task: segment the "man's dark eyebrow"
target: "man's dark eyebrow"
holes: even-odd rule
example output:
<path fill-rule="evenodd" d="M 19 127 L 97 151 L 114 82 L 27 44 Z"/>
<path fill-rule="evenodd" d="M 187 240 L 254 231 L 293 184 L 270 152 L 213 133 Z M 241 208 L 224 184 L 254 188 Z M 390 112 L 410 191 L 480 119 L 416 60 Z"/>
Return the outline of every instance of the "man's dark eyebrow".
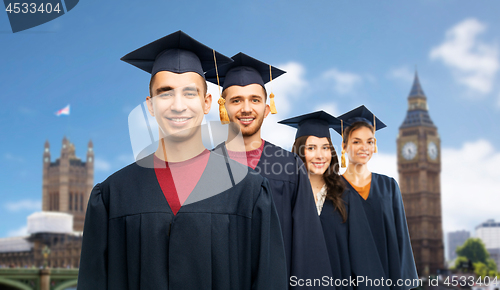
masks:
<path fill-rule="evenodd" d="M 157 88 L 156 91 L 156 95 L 157 95 L 163 92 L 169 91 L 175 89 L 169 86 L 165 86 L 163 87 Z"/>
<path fill-rule="evenodd" d="M 228 99 L 230 100 L 239 98 L 238 99 L 244 98 L 244 96 L 238 95 L 234 96 L 233 96 Z M 251 95 L 250 98 L 253 99 L 251 98 L 256 98 L 263 99 L 263 97 L 258 95 Z"/>
<path fill-rule="evenodd" d="M 239 95 L 235 95 L 237 96 L 233 96 L 228 99 L 231 100 L 236 99 L 240 99 L 243 97 Z"/>
<path fill-rule="evenodd" d="M 184 87 L 183 90 L 184 91 L 195 91 L 199 92 L 198 91 L 197 87 L 193 86 L 186 86 L 188 87 Z"/>

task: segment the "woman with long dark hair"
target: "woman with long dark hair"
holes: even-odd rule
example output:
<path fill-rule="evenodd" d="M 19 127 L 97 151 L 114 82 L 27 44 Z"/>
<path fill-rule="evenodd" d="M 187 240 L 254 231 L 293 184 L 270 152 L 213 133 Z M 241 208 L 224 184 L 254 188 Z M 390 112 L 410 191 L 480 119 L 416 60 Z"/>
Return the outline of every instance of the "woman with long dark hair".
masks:
<path fill-rule="evenodd" d="M 314 158 L 308 158 L 307 152 L 309 142 L 316 139 L 309 137 L 316 135 L 303 132 L 299 137 L 308 136 L 305 141 L 295 138 L 294 151 L 304 160 L 310 173 L 313 189 L 322 176 L 326 189 L 325 200 L 320 215 L 336 288 L 341 289 L 409 289 L 417 287 L 419 282 L 411 247 L 401 193 L 395 180 L 387 176 L 370 172 L 367 165 L 376 149 L 375 131 L 386 126 L 365 107 L 361 106 L 338 117 L 340 125 L 330 126 L 342 136 L 342 149 L 341 164 L 345 168 L 346 154 L 349 164 L 343 176 L 338 176 L 338 161 L 336 157 L 331 159 L 328 170 L 321 166 L 327 154 L 317 153 Z M 336 176 L 334 186 L 327 187 L 331 174 Z M 318 198 L 317 203 L 319 207 L 322 200 Z"/>
<path fill-rule="evenodd" d="M 351 276 L 351 270 L 349 258 L 347 222 L 348 216 L 348 205 L 346 201 L 345 182 L 339 174 L 339 163 L 337 154 L 331 142 L 329 127 L 340 131 L 341 124 L 340 120 L 322 111 L 311 113 L 278 122 L 297 128 L 296 138 L 291 151 L 296 153 L 302 160 L 306 166 L 315 198 L 318 214 L 321 220 L 331 266 L 333 282 L 345 279 L 349 280 Z M 353 289 L 347 286 L 342 289 Z M 337 285 L 336 289 L 342 288 Z"/>

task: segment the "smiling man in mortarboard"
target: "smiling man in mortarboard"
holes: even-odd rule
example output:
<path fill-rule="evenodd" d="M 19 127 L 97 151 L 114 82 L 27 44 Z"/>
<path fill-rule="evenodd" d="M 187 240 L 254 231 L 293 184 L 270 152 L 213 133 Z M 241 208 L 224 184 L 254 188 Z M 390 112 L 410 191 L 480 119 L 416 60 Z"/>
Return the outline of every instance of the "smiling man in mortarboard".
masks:
<path fill-rule="evenodd" d="M 120 289 L 287 289 L 285 256 L 279 221 L 267 180 L 251 172 L 247 167 L 208 150 L 203 146 L 200 127 L 204 114 L 209 113 L 212 98 L 207 90 L 204 72 L 214 67 L 216 59 L 219 63 L 227 63 L 231 60 L 200 43 L 179 30 L 126 55 L 123 60 L 151 74 L 150 95 L 147 99 L 147 111 L 157 122 L 159 134 L 155 152 L 118 171 L 94 188 L 91 194 L 86 215 L 78 283 L 78 290 Z"/>
<path fill-rule="evenodd" d="M 285 73 L 285 72 L 253 58 L 243 53 L 239 53 L 232 57 L 234 62 L 221 66 L 206 73 L 207 80 L 223 86 L 220 104 L 221 122 L 230 122 L 227 142 L 218 145 L 214 150 L 250 167 L 258 173 L 269 180 L 270 185 L 280 220 L 285 248 L 289 281 L 290 288 L 297 289 L 326 289 L 316 281 L 316 287 L 306 285 L 314 279 L 320 279 L 331 276 L 330 265 L 327 254 L 327 250 L 310 183 L 304 164 L 298 156 L 275 145 L 261 138 L 261 127 L 264 120 L 270 112 L 276 113 L 273 93 L 270 94 L 270 105 L 266 105 L 267 93 L 264 84 Z M 234 141 L 236 135 L 240 130 L 243 137 L 244 144 Z"/>

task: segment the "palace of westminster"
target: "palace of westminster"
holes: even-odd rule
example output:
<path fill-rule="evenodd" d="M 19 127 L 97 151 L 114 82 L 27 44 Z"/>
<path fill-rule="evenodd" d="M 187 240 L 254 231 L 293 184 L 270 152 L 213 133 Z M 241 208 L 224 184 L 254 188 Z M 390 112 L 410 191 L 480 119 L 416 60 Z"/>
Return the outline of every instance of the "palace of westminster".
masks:
<path fill-rule="evenodd" d="M 42 211 L 34 213 L 28 217 L 28 236 L 5 238 L 0 239 L 0 267 L 40 267 L 44 262 L 44 253 L 47 258 L 46 262 L 50 268 L 78 268 L 81 248 L 83 226 L 88 199 L 94 183 L 94 160 L 93 143 L 89 141 L 85 161 L 76 157 L 74 145 L 64 137 L 60 157 L 53 162 L 51 160 L 50 146 L 47 140 L 44 146 L 43 164 Z M 422 88 L 416 74 L 408 99 L 407 115 L 399 129 L 397 140 L 397 161 L 399 176 L 399 184 L 403 198 L 413 251 L 419 276 L 433 274 L 444 268 L 444 256 L 442 227 L 440 182 L 441 160 L 440 140 L 437 130 L 430 117 L 427 105 L 427 99 Z"/>

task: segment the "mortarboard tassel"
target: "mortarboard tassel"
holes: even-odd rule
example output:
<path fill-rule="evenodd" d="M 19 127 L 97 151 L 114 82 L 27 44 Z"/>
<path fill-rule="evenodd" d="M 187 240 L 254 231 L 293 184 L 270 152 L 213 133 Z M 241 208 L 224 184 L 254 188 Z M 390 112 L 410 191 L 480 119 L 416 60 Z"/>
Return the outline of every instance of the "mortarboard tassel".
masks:
<path fill-rule="evenodd" d="M 272 91 L 272 87 L 271 90 L 271 92 L 269 96 L 270 98 L 270 108 L 271 114 L 277 114 L 276 106 L 275 103 L 274 98 L 275 96 Z M 269 65 L 270 77 L 270 82 L 272 82 L 272 78 L 271 65 Z"/>
<path fill-rule="evenodd" d="M 225 99 L 223 99 L 220 95 L 219 101 L 218 99 L 220 117 L 221 123 L 222 124 L 227 124 L 230 122 L 229 119 L 227 111 L 225 107 Z"/>
<path fill-rule="evenodd" d="M 216 71 L 217 81 L 219 92 L 219 99 L 218 99 L 220 118 L 221 124 L 227 124 L 230 122 L 227 111 L 225 107 L 225 99 L 222 98 L 220 90 L 220 84 L 219 80 L 217 64 L 216 59 L 215 50 L 213 50 L 214 59 Z"/>
<path fill-rule="evenodd" d="M 343 124 L 343 120 L 341 120 L 341 129 L 342 135 L 341 133 L 342 139 L 342 144 L 341 149 L 342 147 L 341 158 L 341 168 L 345 168 L 346 166 L 345 152 L 343 144 L 344 142 L 343 133 L 344 135 Z"/>
<path fill-rule="evenodd" d="M 373 122 L 374 134 L 375 144 L 374 153 L 378 153 L 377 141 L 375 137 L 376 126 L 376 122 L 375 115 L 373 115 Z"/>

